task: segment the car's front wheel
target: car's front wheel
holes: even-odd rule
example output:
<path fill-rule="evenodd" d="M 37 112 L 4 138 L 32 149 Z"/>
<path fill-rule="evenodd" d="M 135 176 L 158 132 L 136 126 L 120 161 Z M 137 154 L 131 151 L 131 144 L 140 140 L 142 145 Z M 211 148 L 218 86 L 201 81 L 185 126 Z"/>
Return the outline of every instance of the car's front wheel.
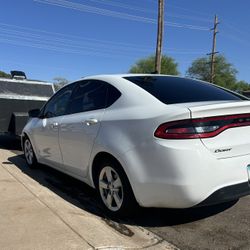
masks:
<path fill-rule="evenodd" d="M 104 206 L 109 213 L 113 215 L 127 215 L 132 213 L 137 205 L 134 196 L 133 192 L 127 177 L 123 170 L 117 162 L 111 160 L 107 160 L 100 165 L 98 173 L 98 177 L 96 185 L 98 189 L 99 195 Z"/>
<path fill-rule="evenodd" d="M 26 137 L 24 140 L 23 146 L 24 150 L 24 153 L 25 159 L 29 167 L 32 168 L 36 167 L 37 163 L 37 160 L 31 143 L 30 140 Z"/>

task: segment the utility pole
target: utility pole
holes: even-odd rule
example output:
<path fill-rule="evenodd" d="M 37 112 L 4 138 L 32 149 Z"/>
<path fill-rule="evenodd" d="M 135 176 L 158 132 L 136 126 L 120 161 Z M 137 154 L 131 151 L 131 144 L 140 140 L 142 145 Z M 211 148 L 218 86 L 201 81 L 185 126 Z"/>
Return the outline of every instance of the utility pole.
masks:
<path fill-rule="evenodd" d="M 213 31 L 213 37 L 212 52 L 207 55 L 211 55 L 211 61 L 210 78 L 210 82 L 212 83 L 214 82 L 215 74 L 215 68 L 216 58 L 215 58 L 217 53 L 219 53 L 220 52 L 216 52 L 216 40 L 218 32 L 218 24 L 219 24 L 218 20 L 218 16 L 216 14 L 215 17 L 214 22 L 214 26 L 211 30 Z"/>
<path fill-rule="evenodd" d="M 161 63 L 162 53 L 163 41 L 164 23 L 164 0 L 158 0 L 158 24 L 157 41 L 156 49 L 155 64 L 155 73 L 160 74 L 161 72 Z"/>

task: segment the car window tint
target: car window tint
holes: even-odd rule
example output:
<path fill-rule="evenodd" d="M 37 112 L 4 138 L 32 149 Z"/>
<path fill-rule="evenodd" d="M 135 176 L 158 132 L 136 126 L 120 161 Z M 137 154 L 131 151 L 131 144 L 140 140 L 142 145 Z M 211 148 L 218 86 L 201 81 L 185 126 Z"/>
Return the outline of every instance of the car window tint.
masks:
<path fill-rule="evenodd" d="M 112 105 L 114 103 L 120 98 L 121 94 L 121 92 L 113 86 L 109 84 L 108 85 L 108 92 L 107 103 L 106 107 L 108 107 Z"/>
<path fill-rule="evenodd" d="M 133 76 L 124 78 L 134 83 L 142 88 L 148 92 L 162 102 L 166 104 L 171 104 L 191 102 L 212 101 L 243 100 L 247 100 L 241 96 L 220 88 L 214 85 L 200 81 L 191 79 L 187 79 L 178 77 L 156 76 Z"/>
<path fill-rule="evenodd" d="M 89 111 L 94 110 L 102 109 L 106 107 L 107 93 L 107 85 L 105 82 L 93 80 L 83 80 L 85 81 L 78 82 L 78 83 L 74 90 L 69 104 L 67 113 L 70 114 Z"/>
<path fill-rule="evenodd" d="M 70 97 L 72 93 L 73 86 L 72 84 L 70 85 L 65 87 L 57 92 L 55 96 L 54 95 L 46 105 L 43 112 L 44 116 L 44 117 L 49 118 L 58 116 L 65 115 L 66 110 Z"/>

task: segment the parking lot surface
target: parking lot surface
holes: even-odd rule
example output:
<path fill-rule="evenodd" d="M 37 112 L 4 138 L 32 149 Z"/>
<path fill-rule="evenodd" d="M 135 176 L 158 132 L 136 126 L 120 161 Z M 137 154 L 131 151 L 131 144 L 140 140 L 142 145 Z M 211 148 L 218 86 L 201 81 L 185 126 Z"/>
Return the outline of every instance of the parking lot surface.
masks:
<path fill-rule="evenodd" d="M 33 170 L 28 169 L 24 160 L 18 141 L 4 137 L 0 137 L 0 152 L 5 152 L 8 156 L 6 160 L 2 154 L 0 161 L 6 173 L 15 177 L 21 182 L 27 183 L 33 194 L 41 200 L 49 210 L 58 213 L 59 222 L 53 222 L 55 226 L 60 228 L 60 221 L 66 226 L 67 230 L 61 229 L 71 239 L 63 238 L 62 241 L 66 240 L 67 244 L 74 242 L 74 248 L 81 246 L 76 236 L 87 234 L 87 240 L 83 241 L 93 247 L 97 237 L 101 237 L 97 243 L 98 246 L 107 246 L 110 239 L 108 234 L 115 235 L 113 242 L 113 246 L 118 246 L 118 242 L 124 242 L 123 246 L 131 248 L 139 248 L 151 247 L 148 249 L 169 249 L 174 248 L 166 242 L 169 242 L 181 249 L 237 249 L 250 250 L 250 196 L 243 198 L 238 201 L 228 203 L 215 206 L 182 210 L 166 209 L 140 209 L 139 213 L 132 218 L 125 219 L 111 218 L 104 214 L 100 206 L 95 191 L 84 184 L 57 171 L 45 166 L 41 166 L 37 169 Z M 7 213 L 11 207 L 0 207 L 0 217 L 4 215 L 5 218 L 11 215 Z M 60 240 L 60 232 L 59 235 L 55 235 L 52 243 L 56 245 Z M 41 225 L 44 222 L 41 215 L 37 224 Z M 8 236 L 8 230 L 12 229 L 9 227 L 5 230 L 7 233 L 6 239 L 12 240 Z M 29 216 L 21 218 L 28 221 Z M 44 236 L 45 231 L 41 231 L 40 235 Z M 35 230 L 34 224 L 30 230 Z M 49 234 L 46 239 L 50 242 Z M 57 211 L 58 206 L 63 208 Z M 71 227 L 70 233 L 66 232 Z M 51 231 L 51 237 L 55 232 Z M 98 233 L 104 230 L 100 236 Z M 93 225 L 92 229 L 89 225 Z M 86 233 L 89 229 L 90 233 Z"/>

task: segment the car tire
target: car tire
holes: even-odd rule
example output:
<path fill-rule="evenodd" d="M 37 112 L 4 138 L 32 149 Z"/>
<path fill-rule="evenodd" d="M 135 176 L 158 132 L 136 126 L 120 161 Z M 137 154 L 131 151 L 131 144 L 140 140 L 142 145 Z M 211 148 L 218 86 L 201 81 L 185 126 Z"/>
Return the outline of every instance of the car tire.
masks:
<path fill-rule="evenodd" d="M 124 171 L 118 162 L 109 158 L 108 160 L 102 161 L 98 167 L 97 175 L 95 179 L 95 182 L 99 197 L 106 211 L 109 215 L 116 216 L 126 216 L 134 214 L 139 206 L 138 205 L 134 196 L 134 194 L 128 179 Z"/>
<path fill-rule="evenodd" d="M 33 147 L 30 141 L 26 136 L 24 139 L 23 146 L 24 154 L 26 162 L 30 168 L 34 168 L 37 167 L 37 159 L 35 155 L 35 153 L 33 149 Z"/>

